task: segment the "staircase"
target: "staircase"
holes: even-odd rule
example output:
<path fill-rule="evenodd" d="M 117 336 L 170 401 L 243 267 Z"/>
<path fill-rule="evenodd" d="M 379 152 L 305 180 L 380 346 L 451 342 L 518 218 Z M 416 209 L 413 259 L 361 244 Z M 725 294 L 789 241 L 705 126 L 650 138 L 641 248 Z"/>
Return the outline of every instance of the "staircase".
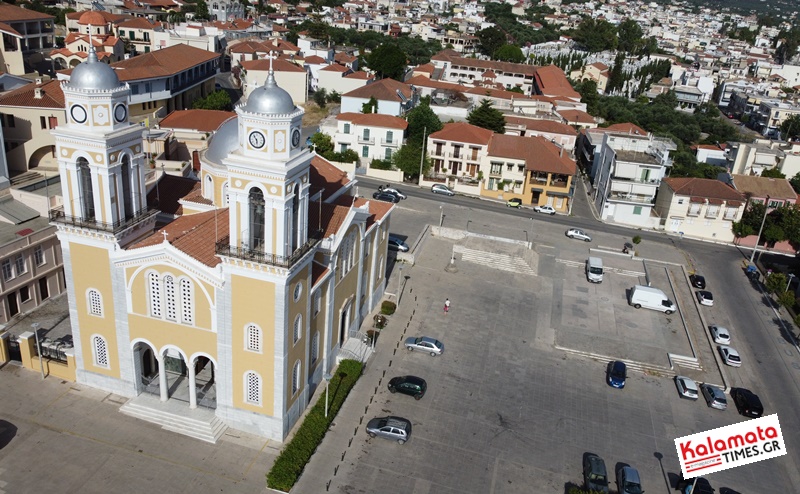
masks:
<path fill-rule="evenodd" d="M 162 403 L 159 398 L 153 395 L 143 394 L 130 400 L 120 408 L 120 412 L 135 418 L 160 425 L 164 429 L 207 442 L 215 444 L 228 427 L 216 416 L 213 410 L 202 408 L 190 409 L 188 403 L 172 400 Z"/>
<path fill-rule="evenodd" d="M 28 171 L 15 176 L 9 179 L 13 187 L 22 187 L 29 184 L 38 182 L 45 179 L 45 178 L 41 173 L 33 171 Z"/>

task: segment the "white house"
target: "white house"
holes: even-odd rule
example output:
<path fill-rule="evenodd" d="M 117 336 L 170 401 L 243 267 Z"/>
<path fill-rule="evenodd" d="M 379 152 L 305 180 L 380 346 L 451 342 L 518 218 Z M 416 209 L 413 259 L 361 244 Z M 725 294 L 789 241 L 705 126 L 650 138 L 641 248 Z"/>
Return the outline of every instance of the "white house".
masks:
<path fill-rule="evenodd" d="M 272 65 L 276 82 L 290 94 L 295 104 L 303 104 L 307 101 L 308 91 L 308 72 L 294 63 L 283 59 L 274 59 Z M 270 61 L 265 59 L 241 61 L 242 69 L 242 80 L 244 97 L 247 98 L 254 89 L 264 85 L 270 68 Z"/>
<path fill-rule="evenodd" d="M 336 92 L 340 94 L 345 94 L 365 86 L 373 81 L 373 77 L 366 72 L 353 70 L 340 64 L 335 63 L 319 68 L 317 72 L 317 88 L 323 88 L 329 93 Z"/>
<path fill-rule="evenodd" d="M 387 78 L 349 92 L 342 95 L 340 111 L 358 113 L 362 111 L 362 106 L 373 98 L 377 101 L 377 107 L 373 112 L 386 115 L 403 116 L 415 106 L 419 99 L 419 92 L 412 86 Z"/>
<path fill-rule="evenodd" d="M 392 155 L 403 145 L 404 137 L 408 124 L 404 119 L 398 117 L 373 113 L 369 114 L 348 112 L 339 114 L 336 118 L 336 128 L 324 127 L 320 130 L 331 135 L 335 150 L 341 152 L 351 148 L 358 153 L 362 166 L 368 166 L 373 159 L 391 159 Z"/>

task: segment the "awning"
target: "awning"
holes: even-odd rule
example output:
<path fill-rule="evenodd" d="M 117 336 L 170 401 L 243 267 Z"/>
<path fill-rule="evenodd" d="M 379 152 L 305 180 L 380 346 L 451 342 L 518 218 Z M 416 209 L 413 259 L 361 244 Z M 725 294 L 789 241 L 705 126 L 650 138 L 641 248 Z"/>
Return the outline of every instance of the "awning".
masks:
<path fill-rule="evenodd" d="M 548 191 L 547 194 L 549 196 L 569 197 L 571 197 L 571 194 L 568 192 L 558 192 Z"/>
<path fill-rule="evenodd" d="M 535 192 L 544 192 L 544 188 L 532 187 L 531 186 L 530 191 Z"/>

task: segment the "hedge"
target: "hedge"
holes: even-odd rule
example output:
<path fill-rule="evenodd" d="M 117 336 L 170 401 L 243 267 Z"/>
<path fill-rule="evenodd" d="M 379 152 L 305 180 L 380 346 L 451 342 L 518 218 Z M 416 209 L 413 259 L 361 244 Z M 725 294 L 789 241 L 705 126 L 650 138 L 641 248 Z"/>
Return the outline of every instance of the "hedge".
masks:
<path fill-rule="evenodd" d="M 362 362 L 347 359 L 341 361 L 329 384 L 328 416 L 325 418 L 325 393 L 323 392 L 317 402 L 310 410 L 291 441 L 287 444 L 276 460 L 267 476 L 267 487 L 287 492 L 292 488 L 299 478 L 314 452 L 323 439 L 327 431 L 350 391 L 360 377 L 362 370 Z"/>

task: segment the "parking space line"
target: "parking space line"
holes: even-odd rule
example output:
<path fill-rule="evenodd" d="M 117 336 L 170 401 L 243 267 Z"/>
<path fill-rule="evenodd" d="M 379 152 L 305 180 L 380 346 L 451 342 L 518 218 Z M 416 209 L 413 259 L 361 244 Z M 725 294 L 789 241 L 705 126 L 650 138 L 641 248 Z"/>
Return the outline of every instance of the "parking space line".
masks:
<path fill-rule="evenodd" d="M 642 272 L 635 271 L 616 268 L 605 267 L 604 270 L 606 272 L 611 272 L 619 274 L 625 276 L 638 277 L 646 275 Z M 575 261 L 563 259 L 556 259 L 557 262 L 567 265 L 571 267 L 577 267 L 584 268 L 585 266 L 584 262 Z"/>

